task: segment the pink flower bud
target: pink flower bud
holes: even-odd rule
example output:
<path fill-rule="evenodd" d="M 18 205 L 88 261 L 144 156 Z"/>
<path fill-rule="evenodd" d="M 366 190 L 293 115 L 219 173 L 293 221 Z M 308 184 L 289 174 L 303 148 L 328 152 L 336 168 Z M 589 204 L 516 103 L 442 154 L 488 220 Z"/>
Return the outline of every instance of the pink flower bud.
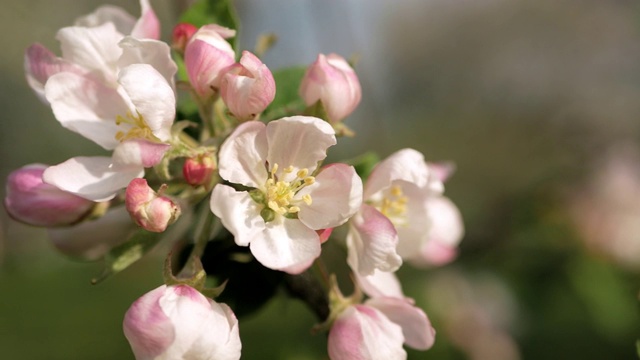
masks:
<path fill-rule="evenodd" d="M 239 359 L 241 354 L 241 345 L 237 319 L 231 310 L 227 305 L 218 303 L 204 296 L 196 290 L 186 285 L 167 286 L 163 285 L 149 292 L 134 302 L 125 315 L 123 325 L 124 334 L 129 342 L 136 359 L 201 359 L 232 360 Z"/>
<path fill-rule="evenodd" d="M 268 106 L 273 101 L 276 91 L 275 81 L 269 69 L 253 54 L 247 51 L 243 51 L 242 56 L 239 63 L 234 65 L 228 69 L 223 77 L 220 85 L 221 95 L 223 100 L 233 115 L 241 121 L 252 120 Z"/>
<path fill-rule="evenodd" d="M 235 52 L 229 43 L 225 39 L 235 36 L 235 30 L 230 29 L 214 24 L 210 24 L 202 27 L 193 35 L 185 48 L 185 64 L 191 84 L 198 95 L 203 98 L 211 96 L 220 84 L 222 71 L 235 63 Z"/>
<path fill-rule="evenodd" d="M 361 100 L 361 88 L 357 75 L 344 58 L 336 54 L 331 54 L 327 55 L 319 54 L 317 59 L 307 70 L 301 84 L 300 91 L 300 95 L 308 106 L 312 105 L 318 101 L 321 101 L 327 113 L 329 120 L 332 124 L 338 123 L 353 112 Z"/>
<path fill-rule="evenodd" d="M 205 185 L 209 183 L 213 173 L 216 169 L 216 165 L 215 160 L 211 154 L 201 154 L 191 158 L 187 158 L 183 166 L 183 175 L 187 183 L 193 186 Z"/>
<path fill-rule="evenodd" d="M 381 311 L 366 305 L 354 305 L 349 307 L 340 314 L 333 324 L 328 336 L 328 353 L 331 360 L 374 359 L 406 359 L 407 355 L 403 347 L 404 338 L 401 327 L 389 320 Z"/>
<path fill-rule="evenodd" d="M 59 189 L 52 185 L 43 182 L 42 175 L 48 166 L 40 164 L 31 164 L 14 171 L 8 176 L 6 187 L 6 196 L 4 202 L 7 211 L 14 219 L 31 225 L 49 227 L 75 224 L 88 214 L 96 203 Z"/>
<path fill-rule="evenodd" d="M 198 29 L 193 25 L 189 23 L 180 23 L 174 27 L 172 37 L 172 48 L 182 53 L 184 53 L 186 45 Z"/>
<path fill-rule="evenodd" d="M 180 207 L 167 197 L 157 193 L 149 187 L 146 180 L 141 178 L 136 178 L 130 182 L 126 189 L 125 198 L 125 203 L 127 210 L 135 222 L 144 229 L 153 232 L 162 232 L 180 216 Z"/>

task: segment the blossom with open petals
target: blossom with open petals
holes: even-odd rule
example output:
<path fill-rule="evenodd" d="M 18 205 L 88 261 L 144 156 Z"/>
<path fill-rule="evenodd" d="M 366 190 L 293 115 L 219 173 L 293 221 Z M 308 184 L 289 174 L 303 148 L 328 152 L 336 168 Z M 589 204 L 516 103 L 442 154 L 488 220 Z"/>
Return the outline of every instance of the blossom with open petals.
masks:
<path fill-rule="evenodd" d="M 219 184 L 214 188 L 211 198 L 211 209 L 233 235 L 237 244 L 241 246 L 249 246 L 256 259 L 268 268 L 294 273 L 304 271 L 320 254 L 321 241 L 316 230 L 331 228 L 343 224 L 358 210 L 362 199 L 362 184 L 353 167 L 342 164 L 332 164 L 317 170 L 317 164 L 325 158 L 327 148 L 336 143 L 334 129 L 327 123 L 315 117 L 296 116 L 273 121 L 266 124 L 251 120 L 240 125 L 221 146 L 219 154 L 219 172 L 221 177 L 229 182 L 249 187 L 249 191 L 237 190 L 230 186 Z"/>
<path fill-rule="evenodd" d="M 438 164 L 427 165 L 422 154 L 412 149 L 403 149 L 393 154 L 378 164 L 368 179 L 364 189 L 364 204 L 351 223 L 347 242 L 349 250 L 348 260 L 351 267 L 362 276 L 372 275 L 376 270 L 391 272 L 396 271 L 404 259 L 419 264 L 442 264 L 451 260 L 455 255 L 455 249 L 462 236 L 463 227 L 460 215 L 454 204 L 441 194 L 444 189 L 443 182 L 449 174 L 449 168 Z"/>
<path fill-rule="evenodd" d="M 218 303 L 206 297 L 192 287 L 185 285 L 166 286 L 162 285 L 146 294 L 134 302 L 125 315 L 123 329 L 137 360 L 170 360 L 179 359 L 202 360 L 240 360 L 241 350 L 238 322 L 233 312 L 226 304 Z"/>
<path fill-rule="evenodd" d="M 115 83 L 117 79 L 117 63 L 124 50 L 117 44 L 128 34 L 139 41 L 148 43 L 149 47 L 160 48 L 167 45 L 159 41 L 160 29 L 159 22 L 148 0 L 140 0 L 142 12 L 140 19 L 136 19 L 121 8 L 109 5 L 102 6 L 92 13 L 79 18 L 75 21 L 74 26 L 66 27 L 59 30 L 56 36 L 61 46 L 62 54 L 60 58 L 42 45 L 37 43 L 30 46 L 25 53 L 24 67 L 27 80 L 29 84 L 42 101 L 46 102 L 44 87 L 47 81 L 52 75 L 62 72 L 69 72 L 79 74 L 89 74 L 111 84 Z"/>
<path fill-rule="evenodd" d="M 113 150 L 112 157 L 75 157 L 55 166 L 49 167 L 43 175 L 44 181 L 61 189 L 94 201 L 103 201 L 112 198 L 117 191 L 127 186 L 132 179 L 143 176 L 144 168 L 158 164 L 169 147 L 170 133 L 175 114 L 175 93 L 165 77 L 152 66 L 148 64 L 132 64 L 121 69 L 118 74 L 118 88 L 113 88 L 91 77 L 68 72 L 55 74 L 47 82 L 45 92 L 57 120 L 65 127 L 82 135 L 108 150 Z"/>

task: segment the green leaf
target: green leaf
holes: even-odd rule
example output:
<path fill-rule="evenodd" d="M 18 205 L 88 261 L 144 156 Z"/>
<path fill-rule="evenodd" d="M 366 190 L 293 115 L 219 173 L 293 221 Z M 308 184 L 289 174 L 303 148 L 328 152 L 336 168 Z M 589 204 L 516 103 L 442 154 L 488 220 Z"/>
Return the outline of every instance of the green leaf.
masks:
<path fill-rule="evenodd" d="M 182 22 L 190 23 L 198 27 L 208 24 L 217 24 L 229 28 L 239 30 L 239 23 L 236 11 L 232 4 L 232 0 L 198 0 L 181 16 L 179 21 Z M 237 36 L 235 38 L 227 39 L 234 49 L 236 48 Z"/>
<path fill-rule="evenodd" d="M 267 120 L 271 120 L 286 116 L 301 114 L 305 110 L 305 105 L 303 101 L 299 96 L 298 91 L 301 81 L 306 71 L 306 67 L 298 66 L 300 67 L 291 67 L 274 71 L 273 74 L 276 85 L 276 95 L 274 100 L 263 113 L 263 118 Z"/>
<path fill-rule="evenodd" d="M 143 256 L 157 244 L 160 238 L 161 233 L 154 233 L 140 229 L 125 243 L 114 248 L 105 256 L 105 268 L 102 274 L 97 278 L 92 280 L 92 283 L 96 284 L 117 273 L 125 269 L 142 258 Z"/>

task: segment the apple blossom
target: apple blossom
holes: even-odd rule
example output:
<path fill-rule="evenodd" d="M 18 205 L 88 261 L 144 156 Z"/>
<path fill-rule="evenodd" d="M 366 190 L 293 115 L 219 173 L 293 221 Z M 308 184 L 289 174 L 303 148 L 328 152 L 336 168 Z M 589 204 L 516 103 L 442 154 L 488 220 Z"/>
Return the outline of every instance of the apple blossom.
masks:
<path fill-rule="evenodd" d="M 123 329 L 137 360 L 168 360 L 179 359 L 202 360 L 233 360 L 241 358 L 241 346 L 237 319 L 228 306 L 209 299 L 192 287 L 185 285 L 163 285 L 144 295 L 133 303 L 124 316 Z"/>
<path fill-rule="evenodd" d="M 328 353 L 331 360 L 395 360 L 406 359 L 407 355 L 403 347 L 404 338 L 401 327 L 391 321 L 380 311 L 373 307 L 365 305 L 351 305 L 341 312 L 332 325 L 328 338 Z"/>
<path fill-rule="evenodd" d="M 324 108 L 327 113 L 329 121 L 333 124 L 338 123 L 353 112 L 361 100 L 361 88 L 357 75 L 345 59 L 337 54 L 328 54 L 330 55 L 319 54 L 316 61 L 308 68 L 303 78 L 300 88 L 300 94 L 308 107 L 319 101 L 323 104 Z"/>
<path fill-rule="evenodd" d="M 40 44 L 34 44 L 27 49 L 24 62 L 25 72 L 28 83 L 41 100 L 46 102 L 44 87 L 50 76 L 62 72 L 70 72 L 78 74 L 89 74 L 107 83 L 114 84 L 117 79 L 117 62 L 123 51 L 118 44 L 127 34 L 142 41 L 153 42 L 159 38 L 159 23 L 153 10 L 149 4 L 148 0 L 141 0 L 142 16 L 137 20 L 121 8 L 113 6 L 102 6 L 92 13 L 77 19 L 74 26 L 62 28 L 58 32 L 56 37 L 61 43 L 62 56 L 58 57 L 52 52 Z M 167 45 L 156 41 L 152 47 L 160 47 Z"/>
<path fill-rule="evenodd" d="M 209 24 L 201 27 L 190 39 L 185 48 L 185 52 L 184 56 L 186 69 L 191 83 L 195 91 L 201 98 L 205 99 L 212 95 L 219 88 L 222 75 L 224 70 L 235 63 L 235 52 L 229 43 L 225 39 L 235 36 L 237 31 L 214 24 Z"/>
<path fill-rule="evenodd" d="M 219 150 L 219 174 L 225 180 L 248 187 L 251 191 L 239 191 L 228 185 L 219 184 L 214 188 L 211 198 L 211 211 L 221 219 L 223 225 L 234 235 L 236 243 L 241 246 L 249 246 L 256 259 L 266 267 L 295 274 L 304 271 L 320 254 L 320 240 L 317 230 L 335 227 L 347 221 L 359 208 L 362 197 L 362 184 L 353 167 L 342 164 L 333 164 L 317 170 L 317 164 L 325 158 L 327 148 L 336 143 L 334 130 L 329 124 L 316 117 L 295 116 L 265 123 L 254 121 L 243 122 L 227 139 Z"/>
<path fill-rule="evenodd" d="M 174 201 L 167 197 L 157 193 L 149 187 L 145 179 L 138 178 L 132 180 L 127 187 L 125 195 L 125 205 L 132 219 L 140 226 L 146 230 L 153 232 L 162 232 L 178 218 L 180 214 L 180 208 Z"/>
<path fill-rule="evenodd" d="M 220 85 L 221 97 L 233 115 L 240 121 L 252 120 L 265 109 L 273 101 L 276 91 L 276 86 L 275 81 L 269 69 L 254 55 L 247 51 L 243 51 L 242 56 L 239 63 L 231 66 L 225 72 Z"/>
<path fill-rule="evenodd" d="M 447 167 L 434 165 L 435 171 L 431 171 L 421 154 L 413 149 L 403 149 L 393 154 L 378 164 L 364 186 L 364 204 L 351 223 L 347 242 L 349 250 L 348 260 L 351 267 L 362 276 L 372 275 L 375 269 L 383 271 L 395 271 L 400 264 L 398 256 L 417 264 L 442 264 L 451 260 L 455 255 L 455 248 L 463 235 L 463 226 L 459 212 L 453 203 L 442 195 L 443 187 L 441 179 L 446 179 L 449 173 Z"/>
<path fill-rule="evenodd" d="M 62 189 L 95 201 L 102 201 L 110 199 L 133 179 L 143 175 L 145 167 L 150 167 L 160 162 L 165 151 L 169 148 L 170 132 L 175 114 L 175 94 L 163 75 L 149 64 L 132 64 L 120 70 L 118 81 L 119 87 L 114 89 L 90 78 L 71 73 L 59 73 L 52 76 L 47 83 L 45 91 L 57 119 L 64 126 L 92 140 L 106 149 L 113 150 L 112 157 L 75 157 L 61 164 L 48 168 L 43 175 L 45 181 Z"/>
<path fill-rule="evenodd" d="M 7 178 L 5 199 L 4 200 L 5 207 L 12 218 L 31 225 L 48 227 L 70 225 L 78 222 L 88 215 L 96 203 L 62 190 L 52 185 L 43 182 L 42 176 L 47 166 L 42 164 L 32 164 L 13 171 Z"/>

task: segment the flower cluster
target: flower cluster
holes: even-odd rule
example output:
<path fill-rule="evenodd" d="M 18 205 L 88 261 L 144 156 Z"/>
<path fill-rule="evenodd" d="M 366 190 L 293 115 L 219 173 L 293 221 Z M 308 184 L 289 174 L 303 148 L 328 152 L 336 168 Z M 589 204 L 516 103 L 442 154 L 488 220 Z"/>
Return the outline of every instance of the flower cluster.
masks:
<path fill-rule="evenodd" d="M 213 299 L 230 294 L 235 277 L 221 278 L 210 272 L 203 255 L 213 247 L 217 256 L 232 261 L 244 253 L 243 263 L 255 262 L 265 271 L 274 270 L 289 279 L 304 276 L 313 264 L 320 264 L 326 302 L 320 327 L 329 331 L 328 352 L 331 359 L 405 359 L 403 344 L 423 351 L 434 345 L 435 333 L 426 314 L 404 295 L 394 272 L 406 261 L 417 266 L 438 266 L 453 260 L 463 232 L 461 217 L 455 205 L 443 195 L 444 184 L 454 168 L 449 164 L 427 163 L 417 150 L 403 148 L 377 164 L 370 175 L 356 172 L 356 163 L 326 163 L 329 148 L 342 137 L 355 135 L 343 122 L 356 108 L 361 98 L 361 86 L 353 68 L 342 56 L 321 54 L 303 73 L 285 69 L 281 79 L 260 60 L 261 51 L 243 51 L 237 59 L 233 41 L 237 31 L 219 24 L 179 24 L 174 28 L 172 45 L 159 41 L 159 22 L 147 0 L 140 0 L 142 13 L 138 20 L 117 7 L 102 7 L 57 32 L 61 56 L 36 43 L 25 52 L 26 80 L 62 126 L 90 140 L 108 152 L 106 156 L 77 156 L 53 166 L 33 164 L 14 171 L 8 178 L 5 207 L 13 219 L 49 229 L 53 243 L 66 254 L 87 259 L 106 258 L 106 276 L 122 270 L 161 240 L 173 242 L 182 256 L 179 275 L 173 276 L 170 253 L 165 268 L 165 284 L 136 300 L 125 315 L 124 332 L 137 359 L 239 359 L 241 348 L 237 319 L 230 307 Z M 351 297 L 343 296 L 328 264 L 323 264 L 323 247 L 328 243 L 346 247 L 356 290 Z M 277 90 L 294 85 L 298 90 L 294 98 L 276 98 Z M 214 289 L 204 286 L 206 276 L 225 283 Z M 178 99 L 180 94 L 191 96 L 184 106 Z M 304 288 L 289 291 L 303 299 Z M 346 232 L 332 231 L 344 224 Z"/>

